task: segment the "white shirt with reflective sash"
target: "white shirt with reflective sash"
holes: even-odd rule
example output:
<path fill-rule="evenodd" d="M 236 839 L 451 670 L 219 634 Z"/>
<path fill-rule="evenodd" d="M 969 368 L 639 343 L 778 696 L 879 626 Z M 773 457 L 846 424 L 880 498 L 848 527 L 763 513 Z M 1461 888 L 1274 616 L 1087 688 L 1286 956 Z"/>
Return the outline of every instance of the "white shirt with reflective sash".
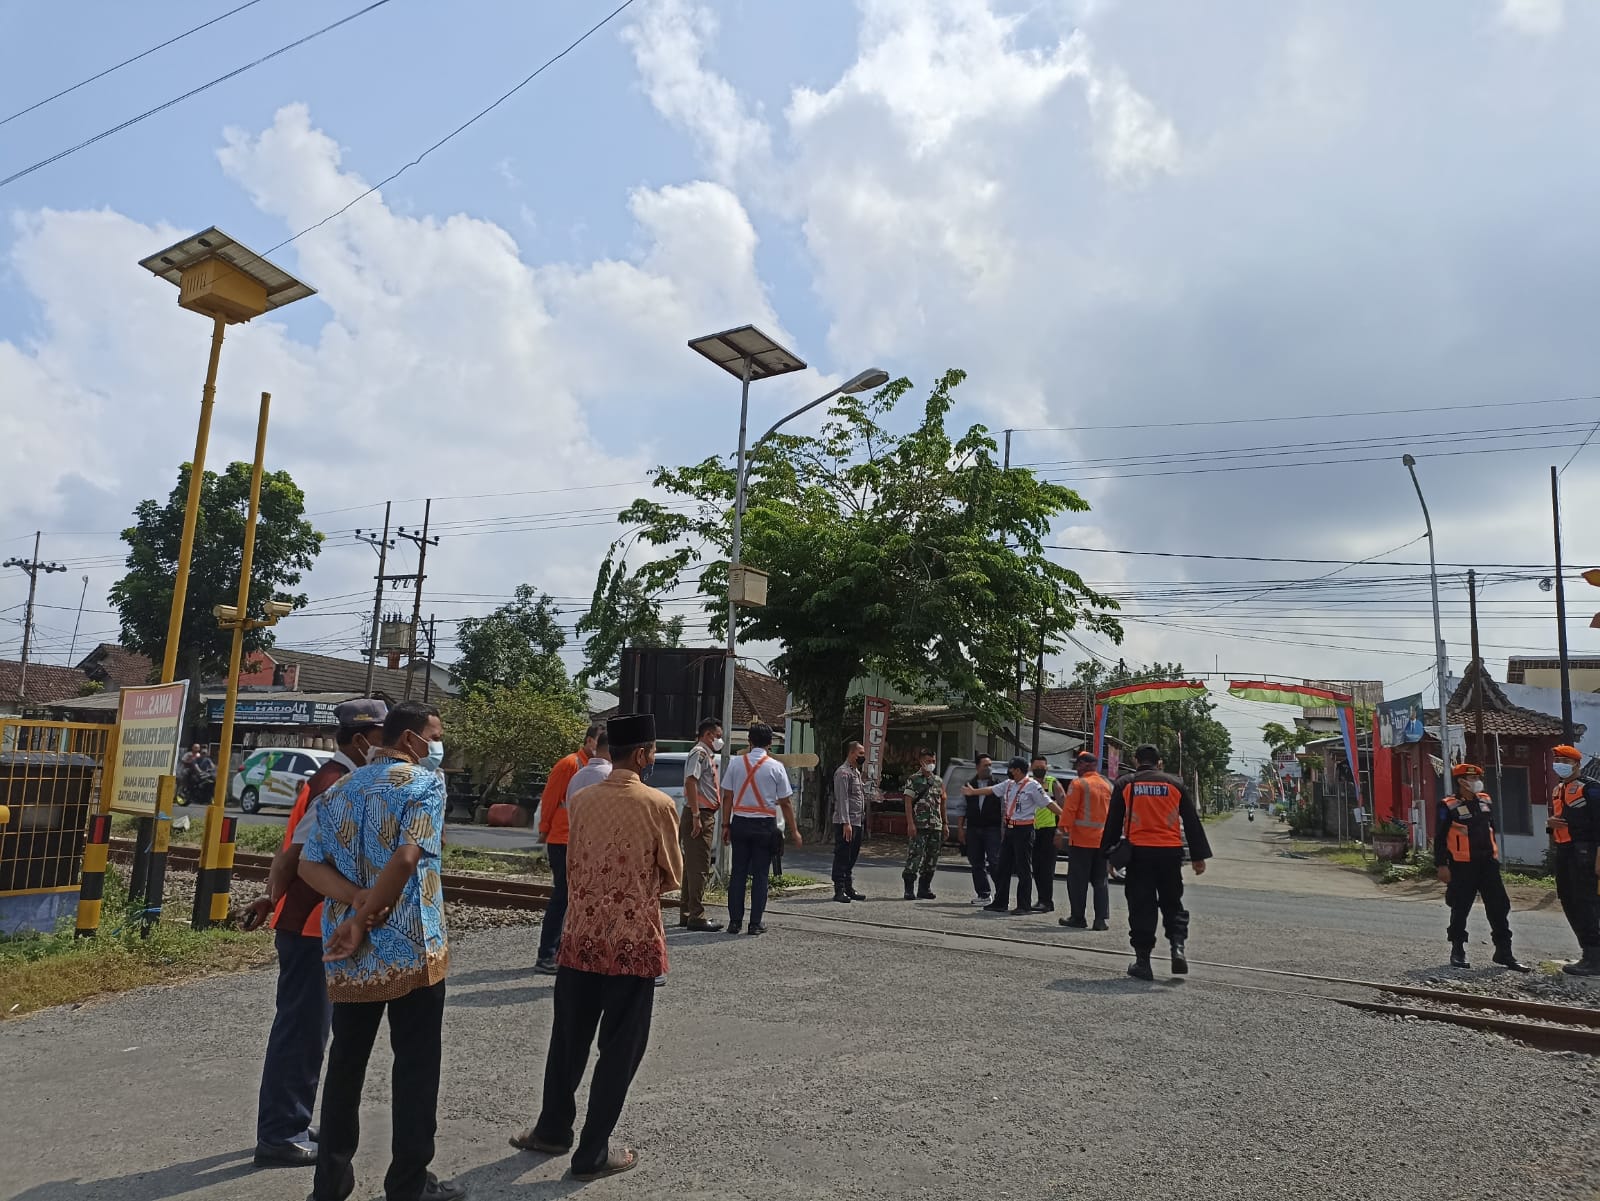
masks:
<path fill-rule="evenodd" d="M 792 795 L 793 790 L 786 769 L 763 749 L 756 749 L 731 759 L 722 791 L 733 795 L 733 816 L 757 818 L 773 818 L 778 815 L 777 804 Z"/>

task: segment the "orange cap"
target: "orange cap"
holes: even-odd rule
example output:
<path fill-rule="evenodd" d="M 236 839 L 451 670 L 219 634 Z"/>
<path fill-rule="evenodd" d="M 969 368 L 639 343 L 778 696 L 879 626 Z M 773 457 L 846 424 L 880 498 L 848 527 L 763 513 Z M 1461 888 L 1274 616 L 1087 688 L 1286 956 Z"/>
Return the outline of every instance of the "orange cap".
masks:
<path fill-rule="evenodd" d="M 1582 759 L 1582 754 L 1577 748 L 1571 745 L 1564 744 L 1553 747 L 1552 754 L 1555 759 L 1568 759 L 1577 761 Z"/>
<path fill-rule="evenodd" d="M 1454 766 L 1452 773 L 1454 778 L 1460 778 L 1468 776 L 1475 776 L 1482 777 L 1483 771 L 1480 767 L 1469 763 L 1463 763 Z"/>

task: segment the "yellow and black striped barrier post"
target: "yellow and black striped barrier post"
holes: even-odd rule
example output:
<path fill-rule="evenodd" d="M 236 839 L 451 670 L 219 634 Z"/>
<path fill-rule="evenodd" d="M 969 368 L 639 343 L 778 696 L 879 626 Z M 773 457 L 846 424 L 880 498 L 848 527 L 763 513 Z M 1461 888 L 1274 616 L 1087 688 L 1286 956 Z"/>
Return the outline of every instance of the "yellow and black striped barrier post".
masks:
<path fill-rule="evenodd" d="M 111 813 L 98 813 L 90 817 L 80 879 L 80 893 L 76 923 L 76 934 L 80 937 L 94 937 L 100 925 L 108 856 L 111 821 Z"/>
<path fill-rule="evenodd" d="M 220 835 L 214 867 L 201 871 L 199 879 L 203 879 L 210 923 L 215 924 L 225 922 L 229 915 L 231 886 L 231 874 L 235 856 L 237 818 L 223 817 L 220 823 Z"/>
<path fill-rule="evenodd" d="M 146 891 L 143 903 L 141 935 L 148 938 L 151 929 L 161 918 L 174 801 L 177 781 L 174 775 L 161 776 L 158 786 L 157 809 L 154 820 L 154 830 L 147 872 Z"/>

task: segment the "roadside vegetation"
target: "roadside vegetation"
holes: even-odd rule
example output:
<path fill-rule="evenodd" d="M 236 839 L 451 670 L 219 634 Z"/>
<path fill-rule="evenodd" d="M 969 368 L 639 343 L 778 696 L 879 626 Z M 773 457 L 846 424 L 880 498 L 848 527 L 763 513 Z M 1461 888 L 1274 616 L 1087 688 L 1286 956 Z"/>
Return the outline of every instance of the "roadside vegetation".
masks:
<path fill-rule="evenodd" d="M 1403 862 L 1390 862 L 1379 860 L 1359 845 L 1296 841 L 1291 844 L 1291 854 L 1303 858 L 1315 858 L 1341 867 L 1370 875 L 1382 884 L 1425 883 L 1437 879 L 1431 853 L 1414 854 Z M 1519 886 L 1538 891 L 1555 892 L 1555 881 L 1552 874 L 1535 869 L 1508 868 L 1503 868 L 1503 877 L 1508 887 Z"/>

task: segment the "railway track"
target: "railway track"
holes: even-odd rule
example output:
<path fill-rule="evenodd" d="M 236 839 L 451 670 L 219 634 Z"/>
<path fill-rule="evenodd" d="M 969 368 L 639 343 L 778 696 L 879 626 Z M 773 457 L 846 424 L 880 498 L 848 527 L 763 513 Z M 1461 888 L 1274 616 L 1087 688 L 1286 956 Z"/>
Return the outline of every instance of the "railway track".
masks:
<path fill-rule="evenodd" d="M 442 876 L 446 900 L 484 908 L 538 910 L 545 908 L 550 898 L 551 887 L 527 881 L 445 872 Z M 235 879 L 265 881 L 268 877 L 272 856 L 236 851 L 232 873 Z M 168 870 L 197 871 L 201 852 L 198 847 L 174 845 L 168 851 Z M 110 844 L 109 858 L 119 862 L 131 862 L 135 846 L 131 840 L 113 839 Z"/>
<path fill-rule="evenodd" d="M 1600 1009 L 1370 980 L 1190 959 L 1191 967 L 1207 969 L 1205 973 L 1185 978 L 1187 986 L 1211 987 L 1312 999 L 1384 1016 L 1443 1023 L 1496 1034 L 1545 1050 L 1576 1052 L 1600 1057 Z M 822 931 L 920 941 L 933 945 L 985 944 L 1029 958 L 1051 959 L 1075 957 L 1086 966 L 1097 967 L 1101 958 L 1116 958 L 1118 974 L 1129 955 L 1125 948 L 1092 947 L 1063 941 L 974 932 L 964 932 L 822 914 L 809 907 L 772 902 L 767 911 Z M 1259 983 L 1268 978 L 1282 988 Z"/>

